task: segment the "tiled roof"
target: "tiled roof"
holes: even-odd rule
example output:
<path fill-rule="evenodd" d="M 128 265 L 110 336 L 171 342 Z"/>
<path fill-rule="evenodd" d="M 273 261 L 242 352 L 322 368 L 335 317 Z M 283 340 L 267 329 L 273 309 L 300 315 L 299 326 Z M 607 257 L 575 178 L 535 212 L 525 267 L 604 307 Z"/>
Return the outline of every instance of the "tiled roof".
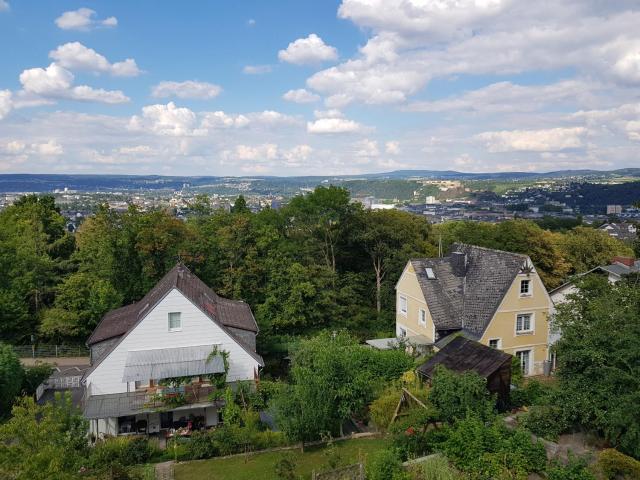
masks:
<path fill-rule="evenodd" d="M 476 335 L 481 335 L 491 320 L 504 296 L 507 292 L 515 277 L 527 263 L 528 257 L 523 255 L 480 247 L 464 244 L 454 244 L 449 255 L 442 258 L 428 258 L 411 260 L 436 328 L 440 330 L 464 329 Z M 426 267 L 432 268 L 436 278 L 427 278 Z"/>
<path fill-rule="evenodd" d="M 440 350 L 424 364 L 417 368 L 418 373 L 424 376 L 431 378 L 436 367 L 441 365 L 454 372 L 461 373 L 468 371 L 474 371 L 486 379 L 503 366 L 507 362 L 511 362 L 512 356 L 499 350 L 483 345 L 476 341 L 465 338 L 462 336 L 457 336 Z"/>
<path fill-rule="evenodd" d="M 86 344 L 91 345 L 104 340 L 124 335 L 141 319 L 168 293 L 174 288 L 177 289 L 216 322 L 226 327 L 231 327 L 258 333 L 258 328 L 250 308 L 246 303 L 220 297 L 186 267 L 181 262 L 172 269 L 138 302 L 111 311 L 106 314 L 88 339 Z"/>

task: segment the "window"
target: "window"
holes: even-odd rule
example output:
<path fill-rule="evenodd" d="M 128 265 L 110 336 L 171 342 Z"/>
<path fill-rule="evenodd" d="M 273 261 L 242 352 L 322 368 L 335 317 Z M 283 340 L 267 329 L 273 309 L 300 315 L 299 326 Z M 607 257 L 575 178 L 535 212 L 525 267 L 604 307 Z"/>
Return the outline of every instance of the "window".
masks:
<path fill-rule="evenodd" d="M 404 296 L 399 296 L 399 312 L 404 315 L 406 316 L 407 314 L 407 298 Z"/>
<path fill-rule="evenodd" d="M 426 326 L 426 312 L 425 310 L 421 308 L 418 313 L 418 323 L 423 326 Z"/>
<path fill-rule="evenodd" d="M 435 273 L 432 268 L 428 267 L 425 268 L 425 272 L 426 274 L 428 279 L 434 279 L 436 278 Z"/>
<path fill-rule="evenodd" d="M 523 279 L 520 283 L 520 296 L 530 296 L 531 294 L 531 280 L 527 279 Z"/>
<path fill-rule="evenodd" d="M 516 352 L 516 358 L 518 358 L 523 375 L 529 375 L 530 371 L 530 350 L 526 350 L 524 351 L 520 351 Z"/>
<path fill-rule="evenodd" d="M 179 312 L 170 312 L 168 315 L 168 325 L 169 331 L 180 331 L 182 327 L 181 318 L 181 313 Z"/>
<path fill-rule="evenodd" d="M 518 314 L 516 317 L 516 334 L 529 333 L 533 332 L 532 315 L 530 314 Z"/>
<path fill-rule="evenodd" d="M 496 349 L 500 349 L 500 339 L 490 339 L 489 342 L 489 347 Z"/>

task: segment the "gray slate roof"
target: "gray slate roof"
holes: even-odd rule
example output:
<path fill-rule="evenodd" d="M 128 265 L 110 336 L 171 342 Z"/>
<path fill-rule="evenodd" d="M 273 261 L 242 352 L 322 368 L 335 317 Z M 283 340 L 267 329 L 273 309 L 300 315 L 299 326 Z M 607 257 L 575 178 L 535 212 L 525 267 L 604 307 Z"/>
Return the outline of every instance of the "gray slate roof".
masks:
<path fill-rule="evenodd" d="M 183 264 L 179 263 L 168 272 L 140 301 L 111 311 L 106 314 L 88 339 L 86 344 L 91 345 L 98 342 L 123 335 L 127 332 L 172 289 L 176 288 L 215 321 L 227 327 L 231 327 L 258 333 L 258 327 L 249 306 L 244 302 L 227 299 L 219 296 L 195 275 Z"/>
<path fill-rule="evenodd" d="M 447 330 L 464 329 L 475 335 L 480 336 L 488 325 L 516 276 L 526 264 L 528 256 L 464 244 L 457 243 L 452 246 L 450 255 L 442 258 L 427 258 L 411 260 L 437 330 Z M 424 270 L 428 267 L 434 270 L 435 278 L 430 280 Z M 466 254 L 466 265 L 464 260 Z"/>

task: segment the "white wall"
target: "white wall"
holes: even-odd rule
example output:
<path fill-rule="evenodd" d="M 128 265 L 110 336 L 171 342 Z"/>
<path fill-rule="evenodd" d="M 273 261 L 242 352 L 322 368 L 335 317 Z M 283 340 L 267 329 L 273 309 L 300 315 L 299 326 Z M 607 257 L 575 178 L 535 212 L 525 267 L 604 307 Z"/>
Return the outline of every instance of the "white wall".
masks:
<path fill-rule="evenodd" d="M 89 395 L 96 395 L 127 392 L 127 384 L 122 379 L 128 351 L 219 344 L 220 348 L 229 352 L 229 360 L 230 366 L 227 378 L 228 382 L 240 380 L 254 380 L 254 370 L 259 367 L 258 362 L 240 345 L 177 290 L 173 289 L 120 343 L 88 376 L 86 380 Z M 168 332 L 168 312 L 181 312 L 182 327 L 180 331 Z M 134 390 L 133 381 L 130 385 L 130 391 Z"/>

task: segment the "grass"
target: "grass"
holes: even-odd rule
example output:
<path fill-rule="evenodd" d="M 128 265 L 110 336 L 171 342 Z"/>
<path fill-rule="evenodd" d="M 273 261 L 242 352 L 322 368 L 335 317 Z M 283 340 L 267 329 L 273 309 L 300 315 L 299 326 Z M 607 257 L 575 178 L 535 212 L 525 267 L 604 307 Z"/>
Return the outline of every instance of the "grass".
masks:
<path fill-rule="evenodd" d="M 175 466 L 175 480 L 192 480 L 205 478 L 209 480 L 253 480 L 258 478 L 266 480 L 277 479 L 274 468 L 277 461 L 285 455 L 287 451 L 278 451 L 223 459 L 213 459 L 180 463 Z M 334 447 L 346 464 L 356 463 L 359 458 L 367 458 L 370 454 L 389 447 L 388 439 L 372 438 L 364 438 L 336 442 Z M 326 447 L 307 447 L 303 453 L 298 449 L 288 451 L 293 453 L 296 460 L 296 474 L 306 479 L 311 478 L 311 474 L 314 469 L 318 471 L 328 469 L 327 462 Z"/>

